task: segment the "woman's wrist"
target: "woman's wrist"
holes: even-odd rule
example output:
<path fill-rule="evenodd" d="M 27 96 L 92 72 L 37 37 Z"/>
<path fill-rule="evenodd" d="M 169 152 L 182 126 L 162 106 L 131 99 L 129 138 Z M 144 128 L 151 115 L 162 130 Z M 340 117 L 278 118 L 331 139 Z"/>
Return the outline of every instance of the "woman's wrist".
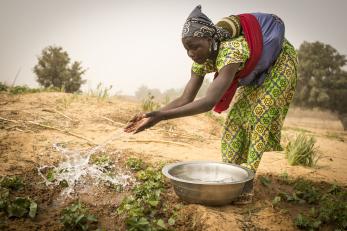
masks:
<path fill-rule="evenodd" d="M 161 111 L 161 110 L 159 111 L 154 111 L 147 113 L 146 113 L 145 117 L 150 117 L 154 116 L 157 117 L 158 120 L 163 120 L 167 119 L 165 117 L 166 114 L 165 111 Z"/>
<path fill-rule="evenodd" d="M 167 117 L 166 119 L 167 115 L 166 111 L 158 111 L 158 116 L 160 119 L 161 120 L 167 120 Z"/>

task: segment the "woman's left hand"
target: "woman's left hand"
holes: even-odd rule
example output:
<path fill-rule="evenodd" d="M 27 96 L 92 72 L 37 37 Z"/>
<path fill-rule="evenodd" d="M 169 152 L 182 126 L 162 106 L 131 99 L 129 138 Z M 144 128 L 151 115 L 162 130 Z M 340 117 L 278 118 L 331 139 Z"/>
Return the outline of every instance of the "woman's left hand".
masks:
<path fill-rule="evenodd" d="M 135 134 L 153 126 L 162 120 L 162 117 L 161 112 L 157 111 L 153 111 L 144 115 L 141 120 L 131 122 L 130 124 L 125 127 L 124 131 L 129 133 L 133 132 Z"/>

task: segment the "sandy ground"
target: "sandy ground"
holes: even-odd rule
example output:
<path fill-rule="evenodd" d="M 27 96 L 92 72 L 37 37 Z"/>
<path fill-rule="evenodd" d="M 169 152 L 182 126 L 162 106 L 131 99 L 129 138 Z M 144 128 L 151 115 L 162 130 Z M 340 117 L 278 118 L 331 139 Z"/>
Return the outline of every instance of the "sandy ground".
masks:
<path fill-rule="evenodd" d="M 57 142 L 66 144 L 71 148 L 85 148 L 100 144 L 111 138 L 114 138 L 107 148 L 133 153 L 148 161 L 168 160 L 173 161 L 200 160 L 214 160 L 221 161 L 220 146 L 221 126 L 211 117 L 203 115 L 163 122 L 154 128 L 136 135 L 125 134 L 120 132 L 125 123 L 136 113 L 141 111 L 140 104 L 122 99 L 121 97 L 103 100 L 91 97 L 59 93 L 35 93 L 37 94 L 14 95 L 0 94 L 0 176 L 13 175 L 34 174 L 37 166 L 55 164 L 61 161 L 61 155 L 52 149 L 52 145 Z M 264 175 L 278 175 L 286 171 L 290 177 L 305 177 L 319 182 L 322 181 L 347 185 L 347 161 L 346 150 L 347 133 L 343 131 L 342 126 L 335 116 L 328 113 L 304 111 L 291 109 L 285 122 L 282 134 L 282 140 L 284 144 L 301 131 L 316 137 L 322 157 L 315 168 L 309 168 L 288 165 L 283 152 L 271 152 L 265 153 L 260 164 L 256 177 Z M 269 198 L 262 198 L 250 206 L 239 206 L 209 207 L 198 205 L 186 205 L 185 211 L 193 212 L 192 217 L 202 230 L 296 230 L 288 214 L 280 213 L 269 205 Z M 47 219 L 53 219 L 57 217 L 56 213 Z M 257 186 L 256 190 L 269 190 Z"/>

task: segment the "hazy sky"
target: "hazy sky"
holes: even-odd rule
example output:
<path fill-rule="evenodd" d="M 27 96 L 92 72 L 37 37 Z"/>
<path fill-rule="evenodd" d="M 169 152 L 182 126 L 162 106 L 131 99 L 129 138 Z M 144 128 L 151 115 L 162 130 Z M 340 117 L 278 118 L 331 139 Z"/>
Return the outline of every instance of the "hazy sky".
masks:
<path fill-rule="evenodd" d="M 95 88 L 99 81 L 105 85 L 112 85 L 115 91 L 121 91 L 126 94 L 133 94 L 139 86 L 146 85 L 151 88 L 158 88 L 162 90 L 183 87 L 190 77 L 190 68 L 191 62 L 182 45 L 180 39 L 182 27 L 187 16 L 196 5 L 201 4 L 203 12 L 215 22 L 227 15 L 250 12 L 264 12 L 276 14 L 282 18 L 286 25 L 286 36 L 297 49 L 303 41 L 320 41 L 330 44 L 343 54 L 347 54 L 347 32 L 346 27 L 347 19 L 345 15 L 347 4 L 347 0 L 247 0 L 200 0 L 149 0 L 145 1 L 93 0 L 0 0 L 0 26 L 1 30 L 0 49 L 0 81 L 12 84 L 15 75 L 20 70 L 16 84 L 26 84 L 30 86 L 38 86 L 32 70 L 37 61 L 37 57 L 46 46 L 53 45 L 62 46 L 68 53 L 73 61 L 81 61 L 83 67 L 88 69 L 84 77 L 88 81 L 82 89 Z"/>

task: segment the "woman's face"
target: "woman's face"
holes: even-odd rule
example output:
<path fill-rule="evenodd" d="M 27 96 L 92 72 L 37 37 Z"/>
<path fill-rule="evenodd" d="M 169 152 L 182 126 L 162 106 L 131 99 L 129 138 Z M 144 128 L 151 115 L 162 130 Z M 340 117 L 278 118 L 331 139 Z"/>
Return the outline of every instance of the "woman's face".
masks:
<path fill-rule="evenodd" d="M 187 51 L 188 56 L 195 62 L 201 64 L 203 64 L 210 56 L 211 50 L 210 52 L 211 42 L 212 40 L 209 38 L 188 37 L 187 37 L 182 39 L 183 45 Z"/>

